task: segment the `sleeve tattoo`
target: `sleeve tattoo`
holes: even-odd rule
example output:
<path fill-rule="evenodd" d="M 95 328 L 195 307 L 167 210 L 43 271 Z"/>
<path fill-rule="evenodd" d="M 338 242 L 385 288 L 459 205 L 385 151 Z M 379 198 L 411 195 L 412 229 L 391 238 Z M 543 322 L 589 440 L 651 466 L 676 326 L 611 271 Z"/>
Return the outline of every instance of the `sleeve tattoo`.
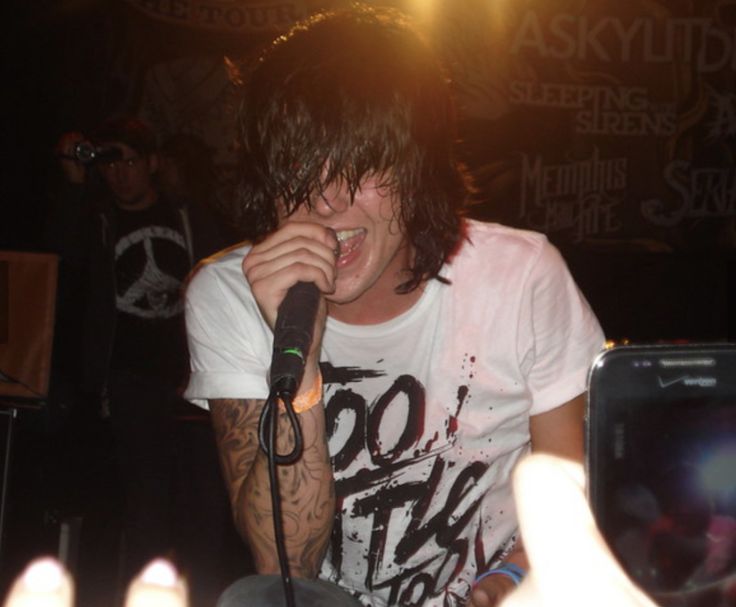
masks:
<path fill-rule="evenodd" d="M 227 487 L 236 527 L 249 544 L 259 573 L 278 573 L 279 569 L 274 540 L 270 487 L 266 457 L 258 447 L 258 421 L 264 404 L 263 400 L 220 399 L 209 401 L 221 465 Z M 315 577 L 328 544 L 335 508 L 334 484 L 326 441 L 323 407 L 317 406 L 299 415 L 304 439 L 304 452 L 296 463 L 278 468 L 284 530 L 292 575 L 300 577 Z M 293 448 L 293 434 L 285 415 L 280 415 L 277 441 L 279 453 Z"/>

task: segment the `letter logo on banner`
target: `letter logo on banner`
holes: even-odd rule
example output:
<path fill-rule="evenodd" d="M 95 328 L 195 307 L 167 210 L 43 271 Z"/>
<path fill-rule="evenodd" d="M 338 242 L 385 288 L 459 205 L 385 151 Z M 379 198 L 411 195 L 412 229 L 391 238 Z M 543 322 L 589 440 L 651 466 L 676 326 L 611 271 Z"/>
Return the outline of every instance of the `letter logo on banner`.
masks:
<path fill-rule="evenodd" d="M 522 19 L 513 37 L 510 49 L 511 54 L 534 54 L 541 58 L 610 63 L 654 63 L 667 64 L 681 61 L 693 65 L 698 73 L 713 73 L 725 69 L 736 70 L 736 29 L 723 27 L 712 18 L 696 17 L 657 19 L 650 16 L 640 16 L 632 20 L 610 15 L 593 16 L 561 13 L 546 19 L 535 10 L 528 10 Z"/>
<path fill-rule="evenodd" d="M 494 69 L 458 71 L 457 80 L 467 79 L 467 87 L 458 86 L 465 115 L 461 137 L 488 208 L 479 210 L 477 215 L 544 232 L 567 244 L 634 243 L 642 239 L 683 246 L 682 233 L 691 234 L 710 247 L 730 246 L 732 240 L 715 219 L 736 217 L 736 179 L 733 167 L 736 154 L 736 30 L 731 3 L 712 0 L 676 6 L 664 0 L 636 0 L 614 4 L 583 0 L 571 11 L 569 3 L 531 0 L 488 11 L 485 22 L 457 10 L 464 32 L 486 31 L 486 42 L 480 45 L 471 34 L 447 39 L 448 54 L 459 57 L 494 56 Z M 696 229 L 681 232 L 678 224 L 697 225 Z M 483 105 L 498 108 L 495 113 L 482 112 Z"/>
<path fill-rule="evenodd" d="M 226 31 L 283 31 L 294 23 L 308 15 L 303 0 L 262 0 L 252 3 L 245 0 L 127 0 L 129 4 L 153 18 L 175 24 Z"/>
<path fill-rule="evenodd" d="M 589 236 L 611 234 L 621 229 L 621 223 L 616 210 L 621 201 L 621 194 L 627 186 L 627 159 L 622 157 L 616 158 L 602 158 L 596 147 L 589 158 L 561 164 L 544 164 L 541 156 L 522 155 L 520 215 L 534 228 L 549 234 L 571 229 L 575 243 Z"/>
<path fill-rule="evenodd" d="M 724 218 L 736 215 L 736 170 L 729 168 L 718 169 L 714 168 L 694 168 L 688 161 L 673 161 L 665 168 L 664 175 L 666 183 L 676 193 L 676 199 L 671 204 L 659 199 L 645 200 L 641 205 L 642 215 L 655 226 L 671 226 L 676 225 L 686 218 Z"/>

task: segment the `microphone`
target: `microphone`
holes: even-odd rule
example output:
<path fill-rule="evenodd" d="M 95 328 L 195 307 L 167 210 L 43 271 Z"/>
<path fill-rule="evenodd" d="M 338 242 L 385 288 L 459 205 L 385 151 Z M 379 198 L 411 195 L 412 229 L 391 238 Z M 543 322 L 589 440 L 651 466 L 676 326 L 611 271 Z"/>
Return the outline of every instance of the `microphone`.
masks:
<path fill-rule="evenodd" d="M 320 292 L 313 282 L 299 282 L 290 287 L 278 309 L 274 332 L 274 339 L 270 378 L 271 391 L 280 395 L 285 394 L 292 397 L 296 394 L 303 376 L 306 359 L 312 342 L 314 325 L 320 301 Z"/>

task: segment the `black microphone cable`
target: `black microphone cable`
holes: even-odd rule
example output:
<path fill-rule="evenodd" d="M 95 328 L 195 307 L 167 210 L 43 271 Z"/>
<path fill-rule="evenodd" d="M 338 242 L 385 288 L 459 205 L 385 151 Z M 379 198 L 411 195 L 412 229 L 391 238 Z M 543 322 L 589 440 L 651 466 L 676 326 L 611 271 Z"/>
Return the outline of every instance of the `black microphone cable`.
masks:
<path fill-rule="evenodd" d="M 295 607 L 294 592 L 285 544 L 277 469 L 277 465 L 291 465 L 301 457 L 303 450 L 303 437 L 300 424 L 292 404 L 292 399 L 296 393 L 303 376 L 305 360 L 312 341 L 314 324 L 320 300 L 320 293 L 314 283 L 298 282 L 290 288 L 278 311 L 274 332 L 274 353 L 271 368 L 271 383 L 269 396 L 261 412 L 258 431 L 260 448 L 267 455 L 273 516 L 274 535 L 287 607 Z M 278 454 L 276 445 L 278 432 L 279 401 L 283 403 L 294 437 L 294 446 L 288 454 Z"/>
<path fill-rule="evenodd" d="M 303 440 L 300 425 L 292 406 L 291 394 L 280 392 L 273 387 L 263 408 L 259 421 L 259 439 L 260 447 L 265 453 L 268 459 L 268 466 L 273 517 L 274 535 L 287 607 L 295 607 L 294 591 L 285 544 L 282 515 L 277 465 L 287 465 L 296 462 L 301 456 L 303 449 Z M 279 399 L 283 403 L 294 435 L 294 445 L 291 451 L 284 455 L 278 454 L 276 445 L 278 425 L 278 417 Z"/>

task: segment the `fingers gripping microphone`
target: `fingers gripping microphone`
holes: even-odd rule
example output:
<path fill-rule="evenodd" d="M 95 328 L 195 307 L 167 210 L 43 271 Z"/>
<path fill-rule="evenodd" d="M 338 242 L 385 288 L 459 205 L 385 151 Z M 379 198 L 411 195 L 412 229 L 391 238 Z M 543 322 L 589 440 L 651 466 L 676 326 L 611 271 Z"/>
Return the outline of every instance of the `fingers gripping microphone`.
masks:
<path fill-rule="evenodd" d="M 298 282 L 290 288 L 278 309 L 274 332 L 274 342 L 270 378 L 271 390 L 277 394 L 295 396 L 303 376 L 306 359 L 312 342 L 314 326 L 320 301 L 320 292 L 314 283 Z"/>

